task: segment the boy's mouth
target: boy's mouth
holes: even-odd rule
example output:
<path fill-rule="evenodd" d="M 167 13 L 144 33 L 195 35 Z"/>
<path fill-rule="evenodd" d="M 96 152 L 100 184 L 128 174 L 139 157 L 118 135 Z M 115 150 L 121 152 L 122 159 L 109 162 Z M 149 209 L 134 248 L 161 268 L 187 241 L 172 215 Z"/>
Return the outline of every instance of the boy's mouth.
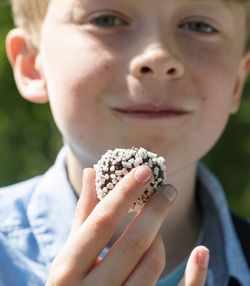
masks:
<path fill-rule="evenodd" d="M 182 117 L 190 113 L 190 112 L 182 108 L 173 105 L 157 104 L 145 104 L 141 105 L 136 105 L 130 106 L 123 108 L 115 108 L 114 110 L 121 115 L 129 117 L 132 117 L 146 119 L 156 119 L 173 118 Z"/>

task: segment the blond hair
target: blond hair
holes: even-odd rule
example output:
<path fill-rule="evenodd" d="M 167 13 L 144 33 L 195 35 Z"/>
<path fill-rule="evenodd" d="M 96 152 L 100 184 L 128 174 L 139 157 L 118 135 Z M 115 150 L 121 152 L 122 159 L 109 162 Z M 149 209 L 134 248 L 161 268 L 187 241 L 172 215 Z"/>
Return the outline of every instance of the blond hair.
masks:
<path fill-rule="evenodd" d="M 47 13 L 50 4 L 52 0 L 10 0 L 11 2 L 13 14 L 15 25 L 22 28 L 27 32 L 30 37 L 31 42 L 35 47 L 39 47 L 39 43 L 40 29 L 43 21 Z M 250 0 L 223 0 L 227 2 L 235 1 L 245 6 L 246 11 L 247 15 L 246 28 L 247 32 L 246 43 L 246 50 L 250 50 Z"/>
<path fill-rule="evenodd" d="M 20 27 L 26 31 L 30 37 L 31 43 L 36 47 L 40 46 L 39 45 L 40 30 L 43 21 L 47 13 L 51 0 L 10 0 L 11 3 L 14 22 L 17 27 Z"/>

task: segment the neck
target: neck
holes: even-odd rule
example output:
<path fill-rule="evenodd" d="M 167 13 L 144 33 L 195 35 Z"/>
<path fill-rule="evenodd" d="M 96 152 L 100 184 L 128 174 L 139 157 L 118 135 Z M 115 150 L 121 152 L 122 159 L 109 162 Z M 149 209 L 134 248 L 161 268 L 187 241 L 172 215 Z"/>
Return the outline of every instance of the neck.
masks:
<path fill-rule="evenodd" d="M 78 198 L 80 196 L 82 184 L 82 179 L 83 167 L 80 162 L 72 152 L 70 148 L 67 148 L 67 158 L 66 156 L 67 164 L 67 171 L 69 180 Z"/>

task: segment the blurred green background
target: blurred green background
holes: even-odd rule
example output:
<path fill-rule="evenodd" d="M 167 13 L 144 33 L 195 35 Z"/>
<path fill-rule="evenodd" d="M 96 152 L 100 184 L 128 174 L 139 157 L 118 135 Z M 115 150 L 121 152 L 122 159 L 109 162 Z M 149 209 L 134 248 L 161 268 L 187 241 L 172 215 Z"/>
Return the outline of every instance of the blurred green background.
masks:
<path fill-rule="evenodd" d="M 0 0 L 0 186 L 20 181 L 29 177 L 43 173 L 54 160 L 56 155 L 62 144 L 61 139 L 52 119 L 48 105 L 42 105 L 29 103 L 19 95 L 15 85 L 11 68 L 8 62 L 5 52 L 5 39 L 7 31 L 13 26 L 12 22 L 10 8 L 6 0 Z"/>
<path fill-rule="evenodd" d="M 0 0 L 0 112 L 0 186 L 17 182 L 42 173 L 52 164 L 58 151 L 62 145 L 60 136 L 53 122 L 48 105 L 37 105 L 27 102 L 19 96 L 14 83 L 12 72 L 6 57 L 4 50 L 4 41 L 7 31 L 12 27 L 11 14 L 9 7 L 4 0 Z M 246 217 L 250 217 L 250 81 L 248 80 L 244 92 L 243 101 L 239 113 L 231 118 L 229 124 L 220 141 L 204 160 L 211 169 L 217 174 L 225 188 L 230 206 L 234 211 Z"/>

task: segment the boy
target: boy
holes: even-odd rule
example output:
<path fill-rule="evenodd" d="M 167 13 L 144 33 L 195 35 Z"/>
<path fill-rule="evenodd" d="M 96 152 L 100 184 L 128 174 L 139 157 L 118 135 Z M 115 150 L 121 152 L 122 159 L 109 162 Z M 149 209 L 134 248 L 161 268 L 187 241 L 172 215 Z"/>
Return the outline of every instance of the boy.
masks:
<path fill-rule="evenodd" d="M 1 190 L 0 270 L 1 285 L 45 285 L 74 285 L 157 285 L 201 285 L 250 285 L 250 273 L 227 207 L 222 188 L 214 177 L 199 161 L 215 144 L 226 125 L 229 115 L 236 112 L 240 103 L 242 89 L 250 66 L 250 55 L 246 46 L 248 35 L 247 25 L 248 5 L 246 1 L 148 0 L 136 1 L 128 0 L 42 1 L 12 0 L 14 15 L 18 28 L 10 31 L 6 43 L 8 56 L 13 67 L 16 82 L 21 95 L 32 102 L 49 102 L 56 123 L 62 135 L 65 145 L 55 164 L 44 176 Z M 138 215 L 126 217 L 127 212 L 133 202 L 150 181 L 152 174 L 148 167 L 140 167 L 130 172 L 104 200 L 98 203 L 95 193 L 93 165 L 107 149 L 127 148 L 140 146 L 164 156 L 167 162 L 169 182 L 178 190 L 178 199 L 175 190 L 170 184 L 152 198 Z M 187 257 L 194 247 L 186 267 Z M 74 215 L 74 208 L 80 196 Z"/>

